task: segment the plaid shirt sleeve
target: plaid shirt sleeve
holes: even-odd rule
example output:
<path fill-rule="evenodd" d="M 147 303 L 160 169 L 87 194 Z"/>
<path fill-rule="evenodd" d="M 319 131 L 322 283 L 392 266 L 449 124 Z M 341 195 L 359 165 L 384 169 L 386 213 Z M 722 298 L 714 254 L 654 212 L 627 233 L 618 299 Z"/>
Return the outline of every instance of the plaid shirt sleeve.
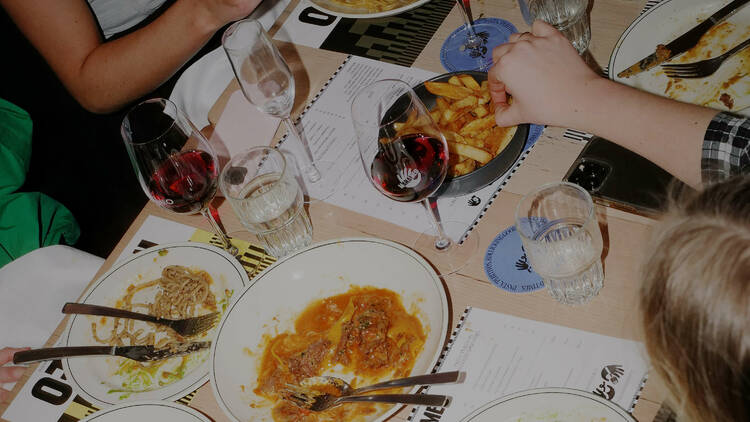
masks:
<path fill-rule="evenodd" d="M 702 179 L 704 184 L 715 183 L 743 173 L 750 173 L 750 119 L 724 112 L 720 112 L 711 121 L 704 136 L 701 161 Z"/>

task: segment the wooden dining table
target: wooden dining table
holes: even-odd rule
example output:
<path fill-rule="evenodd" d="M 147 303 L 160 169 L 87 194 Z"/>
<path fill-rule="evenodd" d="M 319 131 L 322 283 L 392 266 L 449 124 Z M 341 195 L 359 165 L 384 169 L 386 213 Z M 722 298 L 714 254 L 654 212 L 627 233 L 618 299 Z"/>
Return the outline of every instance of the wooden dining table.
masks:
<path fill-rule="evenodd" d="M 496 235 L 514 223 L 514 209 L 521 196 L 543 183 L 560 181 L 586 142 L 562 136 L 567 128 L 546 127 L 540 139 L 498 195 L 470 235 L 479 237 L 479 251 L 460 272 L 445 277 L 454 320 L 469 305 L 516 316 L 625 339 L 640 340 L 637 297 L 641 256 L 655 221 L 647 217 L 597 205 L 597 215 L 604 239 L 603 259 L 605 271 L 604 285 L 597 297 L 584 306 L 569 306 L 558 303 L 544 290 L 523 294 L 512 294 L 495 287 L 488 279 L 483 266 L 484 253 Z M 309 205 L 309 213 L 314 226 L 313 239 L 317 241 L 349 237 L 378 237 L 408 245 L 416 234 L 395 224 L 318 201 Z M 605 67 L 619 37 L 645 6 L 645 0 L 592 0 L 590 7 L 591 43 L 585 58 L 593 66 Z M 298 81 L 295 113 L 299 113 L 346 58 L 345 54 L 288 43 L 276 42 Z M 211 228 L 202 215 L 179 215 L 168 212 L 148 202 L 98 272 L 97 277 L 111 267 L 148 216 L 157 216 L 207 230 Z M 458 10 L 454 7 L 412 66 L 440 73 L 444 72 L 439 57 L 440 47 L 448 35 L 463 22 Z M 640 422 L 653 421 L 665 397 L 665 389 L 656 374 L 650 374 L 632 415 Z M 472 7 L 475 16 L 498 17 L 510 21 L 521 31 L 528 30 L 516 0 L 474 0 Z M 215 400 L 210 386 L 206 383 L 198 389 L 190 404 L 217 422 L 229 420 Z M 228 233 L 242 228 L 227 201 L 218 196 L 213 202 Z M 208 121 L 217 123 L 232 92 L 239 88 L 233 81 L 209 111 Z M 268 33 L 273 35 L 298 3 L 293 0 Z M 53 346 L 64 329 L 67 318 L 58 327 L 47 343 Z M 406 406 L 391 420 L 406 420 L 411 410 Z M 14 396 L 32 373 L 33 365 L 13 390 Z M 275 141 L 285 132 L 281 127 Z M 6 407 L 0 405 L 0 416 Z"/>

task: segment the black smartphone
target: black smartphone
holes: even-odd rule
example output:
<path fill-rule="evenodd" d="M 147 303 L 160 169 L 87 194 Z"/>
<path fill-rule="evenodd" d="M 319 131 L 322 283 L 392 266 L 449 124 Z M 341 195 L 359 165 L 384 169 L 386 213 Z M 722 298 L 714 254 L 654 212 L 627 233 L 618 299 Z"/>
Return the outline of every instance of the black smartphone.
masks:
<path fill-rule="evenodd" d="M 593 137 L 584 148 L 566 174 L 564 180 L 580 185 L 590 193 L 594 201 L 603 205 L 635 213 L 652 217 L 658 214 L 666 204 L 668 192 L 672 184 L 681 184 L 672 175 L 645 158 L 608 140 L 598 137 Z"/>

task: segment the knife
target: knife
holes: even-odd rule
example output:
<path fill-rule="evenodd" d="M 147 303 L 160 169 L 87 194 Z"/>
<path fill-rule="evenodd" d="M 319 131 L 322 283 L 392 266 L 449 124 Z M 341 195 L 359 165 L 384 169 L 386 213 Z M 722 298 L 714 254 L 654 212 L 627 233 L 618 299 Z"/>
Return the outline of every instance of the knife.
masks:
<path fill-rule="evenodd" d="M 730 16 L 750 0 L 734 0 L 709 17 L 696 26 L 666 45 L 657 45 L 655 52 L 637 62 L 628 68 L 618 73 L 617 76 L 621 78 L 626 78 L 650 69 L 661 63 L 668 61 L 678 55 L 683 53 L 696 45 L 702 36 L 712 27 Z"/>
<path fill-rule="evenodd" d="M 142 346 L 80 346 L 43 348 L 17 352 L 13 356 L 14 364 L 35 362 L 68 357 L 104 355 L 119 356 L 142 362 L 160 360 L 173 357 L 186 355 L 210 347 L 211 342 L 206 342 L 178 343 L 159 348 L 150 345 Z"/>

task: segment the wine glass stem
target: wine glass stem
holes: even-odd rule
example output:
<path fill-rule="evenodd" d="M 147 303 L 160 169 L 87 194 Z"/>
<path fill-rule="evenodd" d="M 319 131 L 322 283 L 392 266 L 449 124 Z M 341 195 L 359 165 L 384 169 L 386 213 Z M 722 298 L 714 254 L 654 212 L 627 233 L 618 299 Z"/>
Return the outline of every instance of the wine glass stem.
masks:
<path fill-rule="evenodd" d="M 302 159 L 303 165 L 302 171 L 310 182 L 315 183 L 321 179 L 321 175 L 312 160 L 312 155 L 308 145 L 303 140 L 294 123 L 289 116 L 281 118 L 287 127 L 289 136 L 296 138 L 296 140 L 302 147 L 304 151 Z"/>
<path fill-rule="evenodd" d="M 464 0 L 456 0 L 460 11 L 464 21 L 467 34 L 467 40 L 466 47 L 473 49 L 479 48 L 481 45 L 481 41 L 477 35 L 473 24 L 473 20 L 470 14 L 470 9 L 464 4 Z"/>
<path fill-rule="evenodd" d="M 232 244 L 228 236 L 224 232 L 213 216 L 211 211 L 210 206 L 206 206 L 201 210 L 201 214 L 207 218 L 211 225 L 213 230 L 224 244 L 223 248 L 228 251 L 231 255 L 236 256 L 238 253 L 238 248 Z"/>
<path fill-rule="evenodd" d="M 429 201 L 431 199 L 427 198 L 421 201 L 421 202 L 424 207 L 437 234 L 436 240 L 434 245 L 437 250 L 446 250 L 452 245 L 452 241 L 446 234 L 439 219 L 437 211 L 437 200 Z"/>

